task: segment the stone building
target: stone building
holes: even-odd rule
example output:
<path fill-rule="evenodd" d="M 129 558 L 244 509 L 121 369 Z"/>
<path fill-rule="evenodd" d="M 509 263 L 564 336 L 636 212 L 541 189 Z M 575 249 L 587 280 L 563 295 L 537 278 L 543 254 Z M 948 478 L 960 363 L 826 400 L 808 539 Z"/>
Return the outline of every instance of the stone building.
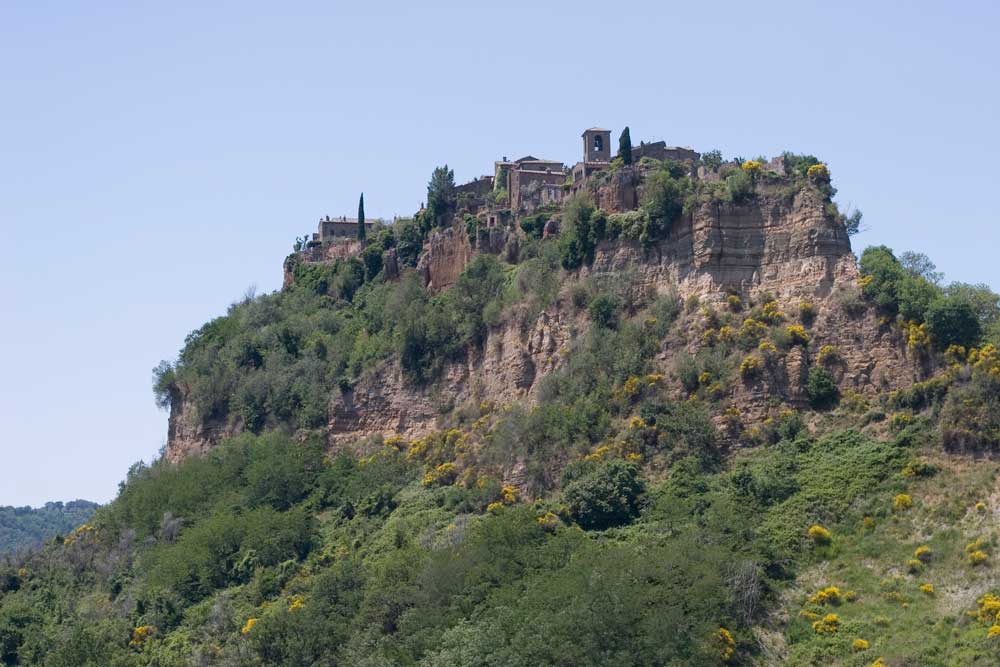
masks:
<path fill-rule="evenodd" d="M 459 211 L 464 211 L 472 213 L 476 213 L 489 203 L 488 195 L 494 190 L 494 176 L 485 175 L 477 178 L 469 182 L 455 187 L 455 192 L 457 207 Z"/>
<path fill-rule="evenodd" d="M 509 208 L 512 212 L 527 211 L 539 206 L 558 205 L 568 196 L 585 188 L 588 180 L 596 173 L 608 170 L 617 151 L 612 149 L 612 132 L 607 129 L 594 127 L 586 130 L 581 135 L 583 142 L 583 159 L 569 169 L 560 161 L 540 159 L 530 155 L 511 161 L 506 158 L 495 162 L 492 186 L 495 190 L 505 189 L 509 196 Z M 693 172 L 701 154 L 689 148 L 666 145 L 663 140 L 633 147 L 633 161 L 638 162 L 643 156 L 659 160 L 675 160 L 689 163 Z M 484 177 L 462 187 L 481 187 L 480 182 L 488 177 Z"/>
<path fill-rule="evenodd" d="M 357 218 L 350 218 L 343 216 L 339 218 L 327 216 L 320 219 L 317 233 L 313 234 L 313 240 L 323 242 L 357 238 L 358 226 L 358 222 Z M 366 234 L 371 234 L 375 226 L 375 221 L 365 221 Z"/>
<path fill-rule="evenodd" d="M 494 176 L 485 175 L 477 178 L 469 182 L 455 187 L 455 192 L 457 197 L 467 196 L 473 198 L 482 198 L 494 188 Z"/>
<path fill-rule="evenodd" d="M 642 143 L 638 146 L 633 146 L 632 150 L 633 162 L 637 162 L 643 157 L 649 157 L 660 161 L 669 160 L 683 161 L 693 163 L 697 162 L 700 158 L 700 154 L 690 148 L 685 147 L 667 146 L 664 141 L 649 143 Z"/>
<path fill-rule="evenodd" d="M 536 205 L 540 203 L 543 189 L 549 190 L 553 187 L 561 188 L 567 181 L 567 171 L 563 162 L 540 159 L 530 155 L 509 162 L 506 158 L 495 163 L 495 187 L 504 187 L 508 192 L 511 211 L 517 211 L 526 206 Z"/>
<path fill-rule="evenodd" d="M 585 181 L 591 174 L 609 167 L 612 158 L 611 149 L 611 131 L 600 128 L 591 128 L 584 131 L 582 135 L 584 152 L 582 161 L 573 166 L 572 173 L 574 183 Z"/>

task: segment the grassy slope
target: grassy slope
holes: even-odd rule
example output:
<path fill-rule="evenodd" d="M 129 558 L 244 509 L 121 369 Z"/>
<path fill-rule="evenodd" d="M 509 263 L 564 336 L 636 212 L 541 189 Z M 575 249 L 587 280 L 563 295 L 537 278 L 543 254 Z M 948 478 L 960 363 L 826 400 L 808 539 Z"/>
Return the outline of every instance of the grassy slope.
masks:
<path fill-rule="evenodd" d="M 905 461 L 927 463 L 924 474 L 913 475 L 913 466 L 895 465 L 884 468 L 888 478 L 859 495 L 833 527 L 832 545 L 813 548 L 796 579 L 781 593 L 781 601 L 764 627 L 776 633 L 761 632 L 773 651 L 789 665 L 867 665 L 882 657 L 885 665 L 995 665 L 1000 657 L 1000 646 L 986 635 L 988 626 L 967 615 L 977 609 L 977 599 L 1000 588 L 1000 571 L 995 554 L 997 513 L 1000 509 L 997 479 L 1000 467 L 996 461 L 942 455 L 933 440 L 917 438 Z M 857 598 L 835 605 L 810 603 L 810 597 L 831 585 Z M 832 612 L 841 618 L 837 633 L 819 634 L 813 628 L 814 621 Z M 991 556 L 983 565 L 970 565 L 966 546 L 978 539 L 985 540 L 980 548 Z M 927 545 L 932 554 L 927 563 L 913 563 L 917 548 Z M 898 494 L 908 495 L 914 503 L 908 508 L 893 507 Z M 854 639 L 865 639 L 870 646 L 864 652 L 852 649 Z M 850 469 L 857 461 L 843 460 L 844 469 Z M 920 589 L 929 583 L 934 591 Z"/>

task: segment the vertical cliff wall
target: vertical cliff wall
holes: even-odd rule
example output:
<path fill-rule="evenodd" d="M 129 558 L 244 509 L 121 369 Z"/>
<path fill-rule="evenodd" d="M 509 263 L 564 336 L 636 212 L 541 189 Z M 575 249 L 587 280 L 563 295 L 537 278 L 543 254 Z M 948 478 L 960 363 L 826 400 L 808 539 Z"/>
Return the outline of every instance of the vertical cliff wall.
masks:
<path fill-rule="evenodd" d="M 777 403 L 804 405 L 806 376 L 820 346 L 836 346 L 841 359 L 834 370 L 841 389 L 868 395 L 910 384 L 925 372 L 919 359 L 910 357 L 896 329 L 881 322 L 870 309 L 851 315 L 838 303 L 838 295 L 854 288 L 859 274 L 843 223 L 815 188 L 805 187 L 792 194 L 777 188 L 762 188 L 748 204 L 703 203 L 682 218 L 663 241 L 646 248 L 637 242 L 602 242 L 592 264 L 569 276 L 558 299 L 532 320 L 516 316 L 489 330 L 482 349 L 471 350 L 465 362 L 451 364 L 436 383 L 422 388 L 407 383 L 397 361 L 390 361 L 361 379 L 348 391 L 334 390 L 329 401 L 327 434 L 332 447 L 373 435 L 416 437 L 438 428 L 441 416 L 467 401 L 491 401 L 497 404 L 534 400 L 541 379 L 560 364 L 573 336 L 590 326 L 586 314 L 573 305 L 567 285 L 577 279 L 629 280 L 648 293 L 676 293 L 686 299 L 697 296 L 704 303 L 724 304 L 733 294 L 746 303 L 772 296 L 787 313 L 796 313 L 803 299 L 813 303 L 817 315 L 810 329 L 810 352 L 795 347 L 773 368 L 767 381 L 731 386 L 729 399 L 748 418 L 761 418 Z M 518 229 L 486 230 L 471 240 L 465 227 L 457 226 L 431 234 L 417 267 L 430 291 L 446 290 L 478 252 L 502 252 L 508 261 L 516 259 Z M 171 459 L 204 451 L 220 438 L 239 431 L 241 424 L 198 421 L 181 394 L 172 410 L 167 454 Z M 696 343 L 663 347 L 656 362 L 669 376 L 678 355 L 694 353 Z M 693 330 L 687 341 L 700 338 Z"/>

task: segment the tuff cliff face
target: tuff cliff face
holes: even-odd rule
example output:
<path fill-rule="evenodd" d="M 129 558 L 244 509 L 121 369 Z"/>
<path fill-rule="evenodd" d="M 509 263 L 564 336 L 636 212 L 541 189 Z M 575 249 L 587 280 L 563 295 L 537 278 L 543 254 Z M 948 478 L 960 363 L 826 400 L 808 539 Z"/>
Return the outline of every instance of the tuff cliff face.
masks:
<path fill-rule="evenodd" d="M 360 382 L 348 392 L 335 393 L 331 401 L 328 432 L 331 445 L 350 444 L 359 438 L 398 435 L 408 439 L 425 435 L 439 427 L 439 419 L 453 407 L 471 401 L 488 401 L 502 405 L 531 396 L 544 376 L 558 366 L 561 352 L 569 342 L 571 329 L 586 326 L 585 318 L 561 301 L 541 314 L 526 330 L 521 323 L 511 322 L 490 331 L 481 352 L 472 354 L 466 363 L 454 363 L 447 369 L 442 379 L 430 387 L 418 389 L 406 383 L 398 363 L 389 364 Z"/>
<path fill-rule="evenodd" d="M 187 456 L 203 454 L 223 438 L 238 434 L 240 428 L 220 420 L 204 419 L 199 417 L 187 396 L 186 389 L 182 385 L 171 395 L 167 442 L 165 457 L 173 463 Z"/>
<path fill-rule="evenodd" d="M 452 227 L 447 229 L 433 232 L 425 245 L 425 249 L 418 262 L 417 269 L 423 277 L 425 285 L 432 291 L 439 291 L 445 289 L 453 284 L 463 269 L 472 260 L 473 252 L 469 238 L 465 231 L 458 227 Z"/>
<path fill-rule="evenodd" d="M 785 312 L 797 312 L 803 300 L 812 303 L 816 314 L 809 330 L 809 351 L 795 347 L 769 367 L 758 381 L 732 385 L 728 399 L 747 419 L 760 419 L 775 411 L 776 404 L 805 405 L 805 380 L 819 348 L 827 346 L 837 349 L 837 361 L 831 368 L 842 390 L 868 395 L 908 385 L 925 374 L 921 359 L 911 357 L 897 330 L 879 321 L 872 309 L 848 310 L 840 301 L 855 288 L 859 271 L 843 224 L 814 189 L 804 188 L 791 197 L 775 188 L 773 192 L 762 190 L 749 204 L 704 203 L 681 219 L 665 240 L 647 248 L 636 242 L 601 242 L 591 265 L 580 270 L 578 277 L 629 281 L 648 294 L 672 292 L 724 308 L 729 295 L 748 303 L 773 298 Z M 332 448 L 372 436 L 418 437 L 439 428 L 442 416 L 467 401 L 502 403 L 534 399 L 541 379 L 559 365 L 574 335 L 590 326 L 587 315 L 574 305 L 565 284 L 559 298 L 536 317 L 513 316 L 488 331 L 483 349 L 470 351 L 466 362 L 451 364 L 432 386 L 416 387 L 406 381 L 398 362 L 389 362 L 361 379 L 348 391 L 332 391 L 326 435 Z M 500 254 L 509 261 L 516 259 L 519 229 L 480 229 L 472 240 L 464 227 L 457 226 L 432 234 L 417 265 L 427 287 L 435 292 L 449 287 L 478 252 Z M 180 397 L 171 413 L 168 459 L 204 451 L 220 438 L 233 433 L 239 426 L 198 422 Z M 698 333 L 692 333 L 684 344 L 664 343 L 656 362 L 668 376 L 679 355 L 696 352 Z M 687 326 L 698 326 L 691 317 Z"/>
<path fill-rule="evenodd" d="M 468 263 L 479 253 L 486 253 L 501 256 L 504 260 L 512 263 L 517 261 L 520 244 L 520 238 L 508 228 L 497 226 L 476 229 L 472 237 L 466 228 L 459 226 L 433 231 L 424 246 L 424 250 L 418 262 L 417 270 L 422 276 L 425 285 L 431 292 L 438 292 L 451 286 Z"/>
<path fill-rule="evenodd" d="M 920 361 L 909 357 L 904 344 L 890 327 L 882 325 L 871 311 L 849 316 L 836 299 L 839 290 L 851 290 L 859 276 L 844 225 L 828 211 L 816 192 L 805 189 L 789 201 L 780 194 L 760 196 L 752 205 L 704 204 L 681 222 L 667 240 L 648 249 L 638 243 L 602 242 L 590 267 L 581 270 L 581 277 L 613 277 L 633 281 L 649 293 L 677 292 L 682 298 L 696 296 L 706 302 L 723 302 L 731 294 L 748 301 L 771 294 L 785 311 L 796 312 L 802 300 L 809 299 L 817 310 L 810 332 L 815 350 L 828 344 L 838 350 L 839 360 L 832 368 L 841 388 L 867 395 L 908 385 L 921 377 Z M 417 437 L 437 429 L 439 417 L 451 406 L 472 400 L 489 400 L 502 404 L 534 396 L 542 377 L 560 364 L 560 353 L 571 340 L 571 332 L 585 329 L 588 320 L 572 306 L 566 293 L 533 322 L 510 322 L 490 331 L 481 354 L 473 355 L 466 364 L 454 364 L 440 383 L 420 391 L 406 385 L 397 366 L 362 380 L 348 395 L 332 397 L 329 428 L 331 444 L 346 443 L 371 435 Z M 804 405 L 809 359 L 796 347 L 758 382 L 733 387 L 731 401 L 749 418 L 766 416 L 775 398 L 792 405 Z M 425 282 L 430 285 L 450 284 L 461 269 L 435 260 L 426 264 Z M 432 250 L 440 257 L 462 256 L 468 246 L 464 236 L 441 235 Z M 659 360 L 667 371 L 677 355 L 695 351 L 689 348 L 664 348 Z M 453 242 L 459 251 L 445 246 Z"/>
<path fill-rule="evenodd" d="M 766 292 L 780 299 L 796 296 L 824 297 L 830 294 L 835 285 L 851 283 L 858 275 L 849 239 L 842 223 L 826 209 L 815 191 L 805 189 L 789 200 L 777 193 L 760 197 L 751 205 L 703 204 L 674 229 L 667 240 L 647 250 L 634 243 L 602 243 L 593 263 L 584 273 L 609 274 L 631 268 L 638 270 L 634 279 L 658 288 L 673 287 L 684 297 L 696 295 L 711 299 L 730 294 L 754 297 Z"/>

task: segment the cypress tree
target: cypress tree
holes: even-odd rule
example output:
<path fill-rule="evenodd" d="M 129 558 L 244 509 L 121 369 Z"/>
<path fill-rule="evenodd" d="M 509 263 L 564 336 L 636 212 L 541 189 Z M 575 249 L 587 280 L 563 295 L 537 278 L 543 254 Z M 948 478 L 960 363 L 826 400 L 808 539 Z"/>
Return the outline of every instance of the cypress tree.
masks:
<path fill-rule="evenodd" d="M 632 146 L 629 127 L 627 125 L 622 132 L 619 139 L 619 156 L 622 158 L 625 165 L 630 165 L 633 163 L 632 150 Z"/>
<path fill-rule="evenodd" d="M 357 215 L 358 224 L 357 239 L 363 243 L 366 239 L 366 232 L 364 208 L 364 197 L 362 192 L 359 202 L 358 217 Z"/>

